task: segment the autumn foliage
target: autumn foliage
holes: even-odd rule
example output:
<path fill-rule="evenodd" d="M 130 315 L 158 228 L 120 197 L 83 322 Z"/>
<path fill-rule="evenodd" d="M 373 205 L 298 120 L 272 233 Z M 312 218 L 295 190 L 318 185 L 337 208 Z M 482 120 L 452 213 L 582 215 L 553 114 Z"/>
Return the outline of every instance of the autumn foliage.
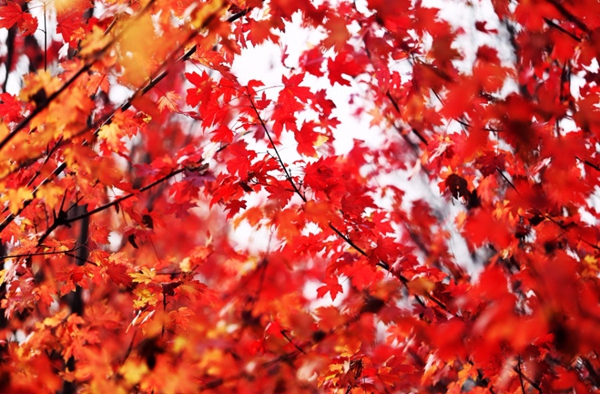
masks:
<path fill-rule="evenodd" d="M 585 393 L 600 389 L 600 239 L 597 189 L 600 184 L 600 3 L 592 0 L 483 1 L 441 2 L 439 10 L 420 1 L 197 0 L 64 0 L 46 1 L 0 0 L 1 69 L 0 120 L 0 392 L 5 393 L 386 393 Z M 276 84 L 266 82 L 269 71 L 255 68 L 251 52 L 265 43 L 277 49 Z M 307 32 L 307 39 L 294 40 L 294 32 Z"/>

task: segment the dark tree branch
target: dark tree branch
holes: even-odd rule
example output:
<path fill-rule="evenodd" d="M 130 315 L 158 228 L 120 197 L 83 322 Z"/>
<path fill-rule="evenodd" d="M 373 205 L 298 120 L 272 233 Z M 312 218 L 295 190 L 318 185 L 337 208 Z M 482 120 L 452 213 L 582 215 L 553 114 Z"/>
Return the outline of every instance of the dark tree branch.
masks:
<path fill-rule="evenodd" d="M 248 98 L 250 102 L 251 106 L 255 113 L 264 131 L 267 136 L 272 147 L 275 152 L 277 159 L 283 170 L 285 174 L 285 177 L 291 185 L 295 193 L 306 203 L 307 201 L 306 197 L 302 194 L 293 179 L 285 164 L 282 159 L 278 150 L 265 123 L 257 109 L 251 96 L 248 90 Z"/>
<path fill-rule="evenodd" d="M 286 331 L 282 329 L 280 332 L 285 339 L 297 349 L 297 350 L 306 355 L 307 353 L 299 346 L 287 335 Z"/>
<path fill-rule="evenodd" d="M 181 173 L 185 171 L 191 171 L 198 170 L 203 168 L 206 169 L 206 167 L 198 167 L 192 168 L 188 167 L 184 167 L 179 169 L 175 170 L 151 183 L 139 189 L 137 193 L 130 193 L 126 195 L 120 197 L 116 199 L 111 202 L 71 218 L 67 219 L 64 224 L 69 224 L 91 216 L 95 214 L 117 205 L 140 193 L 144 192 Z"/>
<path fill-rule="evenodd" d="M 583 22 L 564 7 L 561 3 L 556 0 L 546 0 L 551 4 L 568 20 L 577 26 L 582 31 L 589 35 L 591 32 L 589 28 Z"/>
<path fill-rule="evenodd" d="M 79 235 L 75 245 L 78 250 L 76 254 L 75 263 L 78 267 L 84 265 L 89 256 L 89 250 L 86 246 L 89 232 L 89 217 L 85 217 L 80 222 Z M 68 294 L 64 297 L 72 313 L 82 317 L 84 310 L 83 289 L 79 284 L 76 284 L 75 291 Z M 70 381 L 64 380 L 63 385 L 63 394 L 67 394 L 76 393 L 78 385 L 76 381 Z M 67 362 L 67 367 L 72 373 L 76 368 L 76 360 L 72 355 Z M 87 209 L 86 205 L 78 206 L 74 212 L 84 214 Z"/>
<path fill-rule="evenodd" d="M 6 255 L 2 255 L 0 256 L 0 260 L 12 259 L 16 259 L 26 257 L 39 256 L 43 256 L 63 254 L 68 255 L 72 252 L 78 251 L 79 247 L 76 247 L 71 249 L 61 251 L 39 252 L 28 253 L 20 254 Z"/>
<path fill-rule="evenodd" d="M 519 364 L 519 367 L 513 367 L 513 370 L 518 374 L 520 379 L 522 379 L 528 383 L 540 393 L 542 393 L 541 387 L 534 381 L 525 375 L 522 371 Z"/>
<path fill-rule="evenodd" d="M 524 383 L 523 375 L 521 367 L 522 361 L 521 357 L 519 355 L 518 360 L 517 369 L 517 373 L 519 377 L 520 384 L 522 392 L 522 394 L 525 394 L 526 392 L 525 388 Z"/>
<path fill-rule="evenodd" d="M 17 25 L 15 25 L 8 30 L 8 34 L 5 43 L 7 49 L 5 65 L 6 74 L 5 75 L 5 79 L 3 83 L 2 91 L 6 92 L 9 77 L 12 65 L 14 61 L 15 51 L 15 42 L 17 31 Z"/>
<path fill-rule="evenodd" d="M 582 39 L 574 34 L 568 31 L 556 23 L 551 20 L 547 18 L 543 18 L 547 25 L 552 28 L 556 29 L 572 38 L 574 40 L 578 42 L 582 42 Z"/>

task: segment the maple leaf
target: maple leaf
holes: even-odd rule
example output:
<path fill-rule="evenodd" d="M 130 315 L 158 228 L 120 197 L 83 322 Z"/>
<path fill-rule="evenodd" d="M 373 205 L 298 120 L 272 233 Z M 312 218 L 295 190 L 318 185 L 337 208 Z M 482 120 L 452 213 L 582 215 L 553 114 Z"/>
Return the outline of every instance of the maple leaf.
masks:
<path fill-rule="evenodd" d="M 334 302 L 339 293 L 343 293 L 343 287 L 339 283 L 337 278 L 333 277 L 327 277 L 324 281 L 325 284 L 317 289 L 317 298 L 323 298 L 328 292 Z"/>
<path fill-rule="evenodd" d="M 20 21 L 18 25 L 20 30 L 22 31 L 24 35 L 33 35 L 36 31 L 38 27 L 38 20 L 34 17 L 28 13 L 24 13 L 23 16 L 22 20 Z"/>
<path fill-rule="evenodd" d="M 356 61 L 352 55 L 350 49 L 346 48 L 340 52 L 333 58 L 329 58 L 327 63 L 328 77 L 333 86 L 336 82 L 342 86 L 350 86 L 350 80 L 343 77 L 344 74 L 354 78 L 363 72 L 363 66 Z"/>
<path fill-rule="evenodd" d="M 68 43 L 71 48 L 77 47 L 78 43 L 86 37 L 86 28 L 88 27 L 83 20 L 81 12 L 74 11 L 57 16 L 57 25 L 56 29 L 58 34 L 62 35 L 64 41 Z"/>
<path fill-rule="evenodd" d="M 32 35 L 37 30 L 37 19 L 30 14 L 22 11 L 21 7 L 15 3 L 10 2 L 5 6 L 0 6 L 0 28 L 4 28 L 9 29 L 16 24 L 24 35 Z"/>
<path fill-rule="evenodd" d="M 60 288 L 60 294 L 64 295 L 72 291 L 75 291 L 77 285 L 82 285 L 86 273 L 83 267 L 75 267 L 70 269 L 66 269 L 62 272 L 57 275 L 57 280 L 66 282 Z"/>
<path fill-rule="evenodd" d="M 240 215 L 235 219 L 234 223 L 234 227 L 238 227 L 243 220 L 246 220 L 253 228 L 257 225 L 264 216 L 263 210 L 259 207 L 252 207 L 247 209 Z"/>
<path fill-rule="evenodd" d="M 304 208 L 305 215 L 307 221 L 312 221 L 318 224 L 321 228 L 325 228 L 329 226 L 329 224 L 337 224 L 338 219 L 336 216 L 329 203 L 323 202 L 308 201 Z"/>
<path fill-rule="evenodd" d="M 15 96 L 8 93 L 0 93 L 0 116 L 2 116 L 3 121 L 7 123 L 14 121 L 21 116 L 22 107 L 20 103 Z"/>
<path fill-rule="evenodd" d="M 186 103 L 193 107 L 197 105 L 201 102 L 206 102 L 210 100 L 212 86 L 210 82 L 210 76 L 204 71 L 200 76 L 196 73 L 186 73 L 185 76 L 195 87 L 187 90 Z"/>
<path fill-rule="evenodd" d="M 124 135 L 124 134 L 118 124 L 114 122 L 112 122 L 109 124 L 101 127 L 98 133 L 99 138 L 103 139 L 110 150 L 117 152 L 121 151 L 124 144 L 121 139 Z"/>
<path fill-rule="evenodd" d="M 229 219 L 234 217 L 240 210 L 245 209 L 247 205 L 246 201 L 240 200 L 232 200 L 225 204 L 225 208 L 228 212 L 227 217 Z"/>
<path fill-rule="evenodd" d="M 127 28 L 122 34 L 118 36 L 118 54 L 117 63 L 123 72 L 119 77 L 120 80 L 130 86 L 140 86 L 144 84 L 155 65 L 154 59 L 159 56 L 159 52 L 143 45 L 137 45 L 142 41 L 150 42 L 156 39 L 156 35 L 151 17 L 148 13 L 144 13 L 131 20 Z"/>
<path fill-rule="evenodd" d="M 327 137 L 314 131 L 316 124 L 313 122 L 304 122 L 299 131 L 294 131 L 294 137 L 298 143 L 297 150 L 299 154 L 313 157 L 317 157 L 317 153 L 314 147 L 322 144 L 324 139 L 326 141 Z"/>
<path fill-rule="evenodd" d="M 245 143 L 239 142 L 229 146 L 228 151 L 234 158 L 227 160 L 227 165 L 228 171 L 232 174 L 238 174 L 242 177 L 246 177 L 248 173 L 250 168 L 250 164 L 251 160 L 257 156 L 255 152 L 247 150 Z"/>
<path fill-rule="evenodd" d="M 10 212 L 14 215 L 18 213 L 24 206 L 25 202 L 33 199 L 33 195 L 32 190 L 26 187 L 21 187 L 17 189 L 9 189 L 5 197 L 5 198 L 9 203 L 8 207 Z"/>
<path fill-rule="evenodd" d="M 122 264 L 116 264 L 112 263 L 107 265 L 107 274 L 112 281 L 117 284 L 121 284 L 127 287 L 131 285 L 133 281 L 132 278 L 133 278 L 128 272 L 126 265 Z"/>
<path fill-rule="evenodd" d="M 350 38 L 350 34 L 348 30 L 347 21 L 342 17 L 333 17 L 328 19 L 324 26 L 328 30 L 327 35 L 323 43 L 324 43 L 325 48 L 333 47 L 336 51 L 336 52 L 340 52 L 346 46 L 348 41 Z"/>
<path fill-rule="evenodd" d="M 320 191 L 328 189 L 328 187 L 332 186 L 332 182 L 336 182 L 336 175 L 334 171 L 336 158 L 332 156 L 330 157 L 321 158 L 317 161 L 306 165 L 305 170 L 304 183 L 316 191 Z"/>
<path fill-rule="evenodd" d="M 158 304 L 159 300 L 159 293 L 156 288 L 144 287 L 139 286 L 134 289 L 133 294 L 136 297 L 133 302 L 133 309 L 140 309 L 144 308 L 148 306 L 154 306 Z"/>
<path fill-rule="evenodd" d="M 323 63 L 325 59 L 319 47 L 315 47 L 304 52 L 300 58 L 300 64 L 305 71 L 315 76 L 319 77 L 325 75 L 321 69 Z"/>
<path fill-rule="evenodd" d="M 158 109 L 162 112 L 165 108 L 171 112 L 178 112 L 178 108 L 177 103 L 181 97 L 176 93 L 172 91 L 167 91 L 165 95 L 160 98 L 158 102 Z"/>
<path fill-rule="evenodd" d="M 9 2 L 4 6 L 0 6 L 0 28 L 4 28 L 9 29 L 16 24 L 22 22 L 25 14 L 19 5 L 13 2 Z"/>
<path fill-rule="evenodd" d="M 145 267 L 143 267 L 139 273 L 130 273 L 129 275 L 134 283 L 138 283 L 147 284 L 151 283 L 154 279 L 157 273 L 153 270 Z"/>
<path fill-rule="evenodd" d="M 234 136 L 232 130 L 228 127 L 224 125 L 220 125 L 217 129 L 213 131 L 213 135 L 211 138 L 211 140 L 216 142 L 217 141 L 224 143 L 229 143 L 233 142 Z"/>
<path fill-rule="evenodd" d="M 312 97 L 312 93 L 310 87 L 300 86 L 304 78 L 304 73 L 292 75 L 289 79 L 282 75 L 282 81 L 285 87 L 279 92 L 278 103 L 292 111 L 296 109 L 298 104 L 298 100 L 303 103 L 306 103 L 308 99 Z"/>
<path fill-rule="evenodd" d="M 242 31 L 248 32 L 247 38 L 250 42 L 256 46 L 260 45 L 266 41 L 277 43 L 278 41 L 278 36 L 271 31 L 272 27 L 271 21 L 267 20 L 263 20 L 257 21 L 251 20 L 248 24 L 243 25 Z"/>
<path fill-rule="evenodd" d="M 119 372 L 131 386 L 138 384 L 145 375 L 150 372 L 147 364 L 141 360 L 137 360 L 133 358 L 128 358 L 122 366 L 120 367 Z"/>

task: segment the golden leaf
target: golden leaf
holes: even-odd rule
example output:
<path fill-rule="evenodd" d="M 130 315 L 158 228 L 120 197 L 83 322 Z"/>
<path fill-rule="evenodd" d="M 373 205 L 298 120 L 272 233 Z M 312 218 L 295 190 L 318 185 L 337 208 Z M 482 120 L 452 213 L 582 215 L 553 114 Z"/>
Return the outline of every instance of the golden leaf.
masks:
<path fill-rule="evenodd" d="M 158 107 L 161 112 L 166 108 L 171 112 L 178 112 L 177 104 L 178 100 L 182 98 L 179 95 L 172 91 L 168 91 L 165 95 L 158 100 Z"/>
<path fill-rule="evenodd" d="M 153 56 L 153 47 L 150 45 L 141 45 L 141 43 L 148 42 L 156 42 L 157 38 L 151 16 L 148 12 L 127 23 L 125 32 L 119 40 L 117 46 L 119 54 L 118 59 L 118 64 L 122 67 L 123 71 L 121 79 L 124 83 L 135 86 L 140 86 L 151 76 L 151 72 L 154 67 Z"/>
<path fill-rule="evenodd" d="M 150 269 L 146 267 L 142 268 L 141 273 L 129 273 L 132 278 L 133 282 L 138 283 L 148 284 L 152 282 L 153 278 L 156 276 L 156 272 L 152 269 Z"/>
<path fill-rule="evenodd" d="M 145 362 L 140 360 L 135 360 L 129 357 L 119 370 L 119 372 L 125 379 L 130 385 L 135 385 L 139 383 L 145 374 L 149 372 L 149 368 Z"/>
<path fill-rule="evenodd" d="M 32 190 L 26 187 L 20 187 L 16 189 L 8 189 L 7 194 L 3 197 L 3 201 L 8 200 L 9 204 L 9 211 L 15 216 L 24 205 L 25 201 L 33 199 L 33 195 Z"/>
<path fill-rule="evenodd" d="M 225 12 L 224 1 L 222 0 L 214 0 L 204 4 L 203 6 L 198 9 L 194 17 L 193 24 L 194 28 L 199 29 L 205 27 L 212 20 L 213 20 L 221 14 Z"/>

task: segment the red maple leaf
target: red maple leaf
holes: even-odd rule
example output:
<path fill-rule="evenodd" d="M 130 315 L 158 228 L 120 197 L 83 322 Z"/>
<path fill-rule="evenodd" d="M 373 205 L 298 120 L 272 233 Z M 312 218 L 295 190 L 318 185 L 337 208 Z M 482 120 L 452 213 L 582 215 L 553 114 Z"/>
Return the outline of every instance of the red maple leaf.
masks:
<path fill-rule="evenodd" d="M 246 144 L 242 142 L 236 142 L 238 143 L 231 144 L 227 151 L 234 157 L 227 161 L 227 168 L 231 174 L 237 174 L 244 178 L 248 176 L 251 161 L 257 156 L 255 152 L 250 150 L 250 151 L 246 149 Z"/>
<path fill-rule="evenodd" d="M 350 86 L 350 80 L 343 77 L 345 75 L 352 77 L 356 77 L 364 71 L 364 65 L 357 62 L 352 54 L 351 49 L 347 48 L 345 50 L 339 53 L 333 58 L 329 58 L 327 64 L 328 77 L 332 85 L 337 83 L 343 86 Z"/>
<path fill-rule="evenodd" d="M 339 283 L 336 277 L 327 277 L 323 280 L 325 284 L 317 289 L 317 297 L 322 298 L 328 293 L 330 293 L 332 300 L 336 301 L 335 300 L 338 294 L 343 292 L 343 287 Z"/>
<path fill-rule="evenodd" d="M 24 13 L 19 5 L 10 1 L 6 6 L 0 6 L 0 28 L 4 28 L 9 29 L 16 24 L 23 20 Z"/>
<path fill-rule="evenodd" d="M 316 124 L 311 121 L 309 122 L 304 122 L 300 129 L 301 130 L 294 131 L 294 136 L 298 144 L 297 150 L 299 154 L 313 157 L 316 156 L 315 144 L 320 134 L 315 131 Z"/>

